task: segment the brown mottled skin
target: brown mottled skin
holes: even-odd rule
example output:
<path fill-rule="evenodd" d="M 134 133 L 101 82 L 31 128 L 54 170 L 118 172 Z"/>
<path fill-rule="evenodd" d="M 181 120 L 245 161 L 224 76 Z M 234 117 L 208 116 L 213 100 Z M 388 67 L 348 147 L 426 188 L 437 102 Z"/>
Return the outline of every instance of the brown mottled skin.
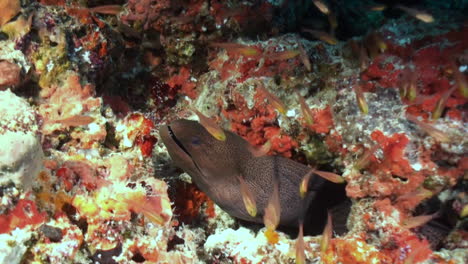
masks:
<path fill-rule="evenodd" d="M 351 201 L 346 197 L 344 185 L 333 184 L 317 176 L 310 179 L 306 201 L 301 201 L 299 193 L 299 185 L 303 176 L 310 170 L 306 165 L 278 156 L 270 156 L 254 157 L 251 151 L 251 147 L 247 141 L 232 132 L 226 131 L 226 141 L 218 141 L 204 129 L 198 122 L 186 120 L 178 120 L 160 129 L 160 135 L 170 154 L 176 166 L 181 168 L 189 174 L 200 189 L 204 192 L 219 206 L 231 215 L 240 219 L 252 222 L 262 223 L 264 211 L 270 195 L 273 189 L 273 181 L 278 179 L 279 185 L 280 203 L 281 209 L 280 224 L 285 227 L 290 226 L 297 226 L 300 218 L 304 220 L 304 232 L 311 234 L 321 233 L 325 224 L 326 215 L 328 210 L 332 214 L 334 233 L 342 234 L 347 231 L 346 226 L 347 217 L 351 206 Z M 435 249 L 450 231 L 450 227 L 439 220 L 435 219 L 420 228 L 420 234 L 428 238 Z M 255 218 L 250 216 L 245 209 L 237 176 L 243 176 L 256 199 L 258 212 Z"/>
<path fill-rule="evenodd" d="M 261 223 L 263 222 L 263 213 L 273 188 L 273 179 L 279 179 L 279 187 L 281 211 L 280 224 L 284 226 L 297 226 L 299 216 L 304 212 L 304 207 L 299 194 L 299 185 L 302 178 L 310 169 L 304 165 L 280 156 L 270 156 L 254 157 L 251 152 L 249 143 L 239 136 L 226 130 L 226 141 L 218 141 L 204 129 L 198 122 L 186 120 L 178 120 L 161 128 L 160 133 L 162 140 L 166 146 L 176 166 L 180 167 L 189 174 L 200 189 L 218 205 L 224 210 L 233 216 L 247 221 Z M 240 190 L 240 186 L 237 176 L 244 177 L 256 200 L 258 213 L 255 218 L 251 217 L 245 209 Z M 313 198 L 317 190 L 324 184 L 325 180 L 319 177 L 313 177 L 309 186 L 309 199 Z"/>

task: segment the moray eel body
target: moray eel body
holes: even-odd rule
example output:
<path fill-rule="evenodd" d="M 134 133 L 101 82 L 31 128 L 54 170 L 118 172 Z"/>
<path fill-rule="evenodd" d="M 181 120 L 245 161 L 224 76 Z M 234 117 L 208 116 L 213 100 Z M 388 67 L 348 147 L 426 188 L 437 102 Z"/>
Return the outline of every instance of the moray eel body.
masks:
<path fill-rule="evenodd" d="M 328 211 L 332 213 L 334 233 L 341 234 L 347 232 L 346 223 L 352 202 L 346 197 L 344 184 L 334 184 L 316 176 L 310 180 L 307 197 L 303 201 L 299 194 L 299 186 L 303 176 L 310 170 L 307 166 L 280 156 L 266 156 L 256 157 L 252 153 L 250 144 L 239 136 L 226 130 L 226 141 L 218 141 L 197 122 L 182 119 L 160 128 L 160 135 L 175 165 L 179 167 L 189 174 L 200 189 L 221 208 L 234 217 L 251 222 L 262 223 L 264 212 L 273 189 L 274 180 L 278 181 L 281 211 L 280 220 L 280 225 L 284 227 L 297 227 L 300 218 L 304 219 L 304 232 L 310 235 L 322 233 Z M 435 249 L 451 229 L 437 219 L 423 226 L 419 232 L 431 242 Z M 250 216 L 245 208 L 241 194 L 238 176 L 242 176 L 255 196 L 258 214 L 254 217 Z"/>
<path fill-rule="evenodd" d="M 248 142 L 232 132 L 226 131 L 226 141 L 218 141 L 197 122 L 182 119 L 160 128 L 160 135 L 174 163 L 190 175 L 192 179 L 201 190 L 220 207 L 232 216 L 246 221 L 259 223 L 263 223 L 263 214 L 273 189 L 274 180 L 278 181 L 279 185 L 280 203 L 281 208 L 280 225 L 285 226 L 297 226 L 299 217 L 304 214 L 305 204 L 301 199 L 299 193 L 299 186 L 303 176 L 310 170 L 307 166 L 280 156 L 267 156 L 255 157 L 251 152 L 251 148 Z M 241 194 L 239 181 L 237 176 L 242 176 L 255 196 L 258 213 L 255 217 L 250 216 L 245 208 Z M 326 190 L 329 185 L 325 180 L 319 177 L 313 177 L 309 184 L 309 192 L 306 201 L 314 203 L 321 191 Z M 316 212 L 320 211 L 321 218 L 325 219 L 326 208 L 319 203 Z M 321 220 L 320 229 L 323 224 Z"/>

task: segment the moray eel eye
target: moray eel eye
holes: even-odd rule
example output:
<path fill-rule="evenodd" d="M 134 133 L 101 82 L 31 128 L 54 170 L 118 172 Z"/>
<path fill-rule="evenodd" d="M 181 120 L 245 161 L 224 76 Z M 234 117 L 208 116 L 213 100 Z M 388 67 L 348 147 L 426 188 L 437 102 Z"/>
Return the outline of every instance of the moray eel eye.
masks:
<path fill-rule="evenodd" d="M 191 140 L 192 145 L 198 146 L 202 143 L 201 142 L 200 138 L 195 136 L 196 137 L 192 137 L 192 142 Z"/>

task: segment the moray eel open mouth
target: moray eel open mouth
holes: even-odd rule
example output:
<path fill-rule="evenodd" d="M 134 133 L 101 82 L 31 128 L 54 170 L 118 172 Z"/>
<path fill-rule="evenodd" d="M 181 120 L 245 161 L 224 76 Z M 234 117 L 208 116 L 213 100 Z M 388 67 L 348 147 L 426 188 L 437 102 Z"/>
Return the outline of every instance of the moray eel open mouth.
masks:
<path fill-rule="evenodd" d="M 191 155 L 186 149 L 183 145 L 177 138 L 172 130 L 170 126 L 167 126 L 167 128 L 169 135 L 173 141 L 177 144 L 177 146 L 183 150 L 187 155 L 191 157 Z"/>

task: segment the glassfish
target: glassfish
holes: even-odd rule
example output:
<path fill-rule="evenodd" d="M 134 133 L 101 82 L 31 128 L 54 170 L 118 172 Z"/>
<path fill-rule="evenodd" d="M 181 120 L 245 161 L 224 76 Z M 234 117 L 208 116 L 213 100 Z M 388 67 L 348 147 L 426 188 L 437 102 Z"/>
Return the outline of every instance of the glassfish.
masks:
<path fill-rule="evenodd" d="M 238 176 L 238 178 L 240 185 L 241 193 L 245 207 L 248 213 L 254 218 L 257 214 L 257 208 L 255 198 L 249 187 L 242 176 Z"/>
<path fill-rule="evenodd" d="M 330 172 L 321 171 L 312 169 L 312 172 L 325 179 L 334 183 L 344 183 L 345 181 L 343 177 L 337 174 Z"/>
<path fill-rule="evenodd" d="M 438 213 L 433 213 L 435 214 L 426 215 L 422 215 L 418 216 L 410 217 L 402 221 L 402 226 L 409 229 L 414 228 L 421 226 L 425 224 L 434 218 L 438 216 Z"/>
<path fill-rule="evenodd" d="M 430 14 L 426 12 L 416 9 L 411 8 L 401 5 L 397 5 L 396 8 L 398 8 L 402 10 L 412 16 L 426 23 L 432 23 L 434 20 L 433 16 Z"/>
<path fill-rule="evenodd" d="M 298 48 L 300 52 L 300 57 L 302 62 L 305 67 L 309 72 L 313 70 L 312 69 L 310 61 L 307 53 L 299 39 L 300 38 L 297 38 Z"/>
<path fill-rule="evenodd" d="M 312 125 L 314 122 L 313 116 L 312 112 L 306 103 L 304 98 L 298 93 L 297 94 L 299 100 L 301 112 L 307 125 Z"/>
<path fill-rule="evenodd" d="M 94 118 L 89 116 L 81 115 L 74 115 L 76 116 L 69 117 L 64 119 L 56 120 L 57 123 L 60 123 L 67 126 L 75 127 L 87 125 L 93 122 L 94 120 Z"/>
<path fill-rule="evenodd" d="M 212 136 L 218 140 L 222 141 L 226 141 L 226 136 L 222 128 L 216 124 L 216 122 L 204 115 L 200 112 L 197 110 L 193 108 L 193 112 L 195 112 L 199 119 L 200 123 Z"/>
<path fill-rule="evenodd" d="M 338 40 L 334 37 L 322 31 L 307 29 L 308 28 L 303 28 L 302 31 L 310 33 L 313 36 L 318 39 L 331 45 L 336 45 L 338 42 Z"/>
<path fill-rule="evenodd" d="M 273 185 L 273 187 L 274 187 L 266 208 L 264 214 L 264 225 L 270 230 L 276 230 L 277 227 L 280 221 L 280 205 L 279 190 L 278 183 L 275 179 Z"/>
<path fill-rule="evenodd" d="M 321 253 L 324 254 L 327 250 L 329 246 L 330 242 L 332 238 L 333 233 L 332 224 L 332 218 L 330 212 L 328 212 L 327 221 L 327 223 L 325 227 L 323 232 L 321 241 L 320 246 Z"/>
<path fill-rule="evenodd" d="M 436 103 L 436 105 L 432 113 L 432 119 L 435 120 L 439 118 L 441 116 L 446 104 L 448 99 L 450 96 L 455 90 L 457 86 L 455 85 L 444 93 L 442 95 Z"/>
<path fill-rule="evenodd" d="M 358 105 L 362 113 L 367 114 L 369 110 L 368 105 L 361 87 L 359 84 L 353 86 L 355 92 Z"/>
<path fill-rule="evenodd" d="M 270 92 L 264 88 L 262 83 L 260 82 L 259 81 L 257 88 L 257 90 L 264 94 L 267 99 L 272 106 L 279 112 L 284 115 L 286 114 L 286 108 L 282 101 L 275 95 Z"/>
<path fill-rule="evenodd" d="M 311 170 L 305 175 L 304 175 L 300 185 L 300 190 L 299 188 L 300 195 L 302 199 L 305 198 L 306 194 L 308 190 L 308 187 L 310 179 L 311 178 L 314 171 L 312 170 Z"/>
<path fill-rule="evenodd" d="M 442 143 L 448 143 L 451 141 L 449 135 L 448 137 L 447 133 L 438 129 L 432 125 L 419 120 L 419 119 L 411 115 L 407 115 L 407 119 L 412 122 L 416 124 L 417 126 L 436 140 Z"/>
<path fill-rule="evenodd" d="M 211 45 L 209 46 L 216 47 L 217 47 L 225 49 L 229 52 L 231 52 L 239 54 L 246 57 L 259 57 L 263 54 L 259 48 L 252 46 L 245 45 L 237 43 L 222 43 L 214 42 L 209 44 Z"/>
<path fill-rule="evenodd" d="M 328 7 L 323 1 L 319 0 L 312 0 L 313 4 L 323 13 L 327 15 L 331 12 L 330 11 Z"/>
<path fill-rule="evenodd" d="M 267 154 L 271 149 L 272 145 L 271 140 L 267 140 L 263 145 L 257 148 L 256 148 L 253 146 L 251 146 L 250 151 L 254 157 L 261 157 L 267 155 Z"/>
<path fill-rule="evenodd" d="M 374 144 L 371 148 L 367 149 L 364 153 L 356 162 L 354 166 L 355 169 L 359 170 L 365 168 L 369 164 L 371 157 L 376 151 L 379 147 L 379 144 Z"/>
<path fill-rule="evenodd" d="M 116 15 L 120 13 L 123 9 L 122 6 L 118 5 L 101 5 L 103 6 L 98 6 L 91 8 L 89 8 L 89 11 L 96 13 L 103 14 L 112 15 Z"/>
<path fill-rule="evenodd" d="M 306 263 L 305 252 L 305 247 L 304 242 L 303 225 L 302 220 L 299 224 L 299 232 L 298 236 L 296 240 L 295 247 L 295 253 L 296 257 L 295 262 L 297 264 L 304 264 Z"/>

